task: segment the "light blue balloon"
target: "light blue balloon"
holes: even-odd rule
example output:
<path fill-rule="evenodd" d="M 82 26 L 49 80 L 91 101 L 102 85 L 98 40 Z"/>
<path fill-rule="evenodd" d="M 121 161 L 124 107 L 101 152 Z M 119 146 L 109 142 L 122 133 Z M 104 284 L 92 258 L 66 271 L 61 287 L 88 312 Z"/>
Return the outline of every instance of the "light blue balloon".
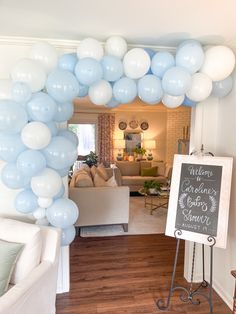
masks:
<path fill-rule="evenodd" d="M 52 136 L 56 136 L 58 132 L 58 129 L 56 123 L 57 122 L 51 121 L 47 123 L 45 123 L 48 127 L 50 129 L 51 133 Z"/>
<path fill-rule="evenodd" d="M 74 145 L 71 141 L 66 138 L 62 136 L 54 136 L 48 146 L 42 150 L 47 162 L 47 165 L 53 169 L 62 169 L 71 166 L 76 160 L 78 155 L 77 150 L 77 146 Z"/>
<path fill-rule="evenodd" d="M 90 86 L 96 82 L 102 79 L 103 74 L 103 70 L 101 64 L 96 60 L 92 58 L 84 58 L 80 60 L 79 60 L 75 68 L 75 74 L 80 84 L 86 85 Z"/>
<path fill-rule="evenodd" d="M 63 103 L 57 103 L 56 110 L 54 117 L 54 120 L 57 122 L 63 122 L 69 120 L 73 115 L 74 111 L 74 107 L 72 103 L 70 102 L 65 102 Z"/>
<path fill-rule="evenodd" d="M 63 183 L 61 186 L 60 192 L 59 190 L 58 194 L 53 197 L 53 200 L 55 200 L 59 198 L 62 198 L 63 197 L 65 192 L 65 187 Z"/>
<path fill-rule="evenodd" d="M 185 69 L 181 67 L 173 67 L 168 70 L 165 73 L 162 80 L 162 87 L 165 93 L 174 96 L 179 96 L 184 94 L 190 89 L 191 85 L 191 77 L 188 71 Z"/>
<path fill-rule="evenodd" d="M 125 77 L 122 78 L 114 83 L 113 90 L 113 95 L 116 100 L 120 103 L 128 103 L 133 101 L 137 95 L 137 87 L 135 81 L 129 78 Z"/>
<path fill-rule="evenodd" d="M 102 58 L 101 63 L 103 70 L 103 77 L 106 81 L 113 82 L 121 78 L 124 72 L 123 68 L 123 64 L 121 60 L 115 56 L 107 55 Z"/>
<path fill-rule="evenodd" d="M 226 96 L 232 91 L 233 85 L 233 80 L 232 76 L 228 76 L 226 79 L 219 81 L 214 81 L 213 83 L 213 87 L 211 95 L 216 97 L 220 97 L 221 98 Z"/>
<path fill-rule="evenodd" d="M 24 126 L 25 126 L 28 121 L 27 113 L 26 112 L 24 108 L 19 104 L 14 101 L 10 100 L 0 100 L 0 132 L 2 131 L 11 134 L 20 132 Z"/>
<path fill-rule="evenodd" d="M 15 162 L 19 154 L 25 150 L 27 148 L 26 147 L 23 143 L 19 134 L 10 134 L 0 133 L 0 159 L 1 159 L 7 162 Z"/>
<path fill-rule="evenodd" d="M 149 104 L 155 104 L 161 101 L 161 100 L 163 96 L 163 92 L 160 79 L 154 75 L 149 74 L 142 77 L 138 82 L 138 95 L 141 100 Z"/>
<path fill-rule="evenodd" d="M 62 136 L 68 139 L 69 140 L 77 147 L 79 143 L 78 140 L 78 136 L 73 132 L 69 130 L 65 129 L 61 129 L 60 131 L 59 129 L 58 136 Z"/>
<path fill-rule="evenodd" d="M 44 156 L 40 151 L 29 149 L 28 149 L 19 154 L 16 164 L 17 165 L 17 169 L 25 176 L 29 176 L 31 177 L 36 175 L 45 169 L 46 165 L 46 160 Z"/>
<path fill-rule="evenodd" d="M 183 105 L 189 107 L 195 107 L 197 104 L 198 103 L 190 99 L 186 96 L 185 97 L 185 98 L 183 102 Z"/>
<path fill-rule="evenodd" d="M 17 194 L 17 195 L 14 202 L 16 210 L 20 212 L 25 214 L 33 212 L 33 211 L 39 207 L 37 202 L 38 198 L 32 191 L 31 189 L 26 189 Z"/>
<path fill-rule="evenodd" d="M 12 97 L 13 100 L 19 103 L 25 103 L 29 101 L 31 97 L 32 93 L 30 88 L 29 85 L 23 82 L 14 82 L 13 84 L 11 93 Z"/>
<path fill-rule="evenodd" d="M 178 47 L 176 54 L 176 66 L 179 66 L 185 68 L 190 74 L 194 74 L 195 73 L 202 67 L 205 57 L 205 55 L 203 49 L 201 45 L 198 41 L 192 40 L 187 40 L 180 44 L 182 45 Z"/>
<path fill-rule="evenodd" d="M 60 69 L 69 71 L 73 73 L 77 62 L 78 62 L 77 54 L 75 53 L 68 53 L 60 56 L 58 60 L 58 68 Z"/>
<path fill-rule="evenodd" d="M 40 92 L 33 94 L 31 99 L 27 104 L 26 106 L 28 114 L 32 121 L 48 122 L 52 121 L 53 118 L 56 112 L 57 105 L 53 98 L 52 98 L 47 94 L 43 92 Z"/>
<path fill-rule="evenodd" d="M 113 108 L 117 107 L 120 103 L 113 97 L 105 106 L 109 108 Z"/>
<path fill-rule="evenodd" d="M 66 168 L 58 169 L 56 170 L 61 177 L 63 177 L 68 176 L 70 169 L 70 167 L 64 167 Z"/>
<path fill-rule="evenodd" d="M 175 61 L 174 57 L 171 53 L 167 52 L 157 52 L 153 57 L 151 63 L 151 69 L 152 73 L 160 78 L 162 78 L 165 72 L 169 69 L 175 66 Z"/>
<path fill-rule="evenodd" d="M 80 84 L 79 87 L 80 87 L 79 90 L 79 95 L 77 96 L 81 97 L 84 97 L 88 95 L 89 86 L 84 85 Z"/>
<path fill-rule="evenodd" d="M 17 169 L 16 164 L 12 163 L 7 163 L 3 168 L 1 173 L 1 177 L 2 181 L 8 188 L 15 189 L 25 188 L 29 183 L 31 179 L 30 177 L 27 177 L 22 174 L 22 172 Z"/>
<path fill-rule="evenodd" d="M 144 49 L 148 54 L 151 60 L 153 57 L 156 53 L 153 49 L 149 48 L 144 48 Z"/>
<path fill-rule="evenodd" d="M 49 74 L 46 83 L 46 88 L 49 95 L 59 102 L 71 102 L 74 98 L 78 96 L 79 92 L 79 85 L 77 80 L 75 76 L 70 72 L 65 70 L 57 69 L 55 70 Z"/>
<path fill-rule="evenodd" d="M 76 230 L 74 226 L 73 225 L 61 230 L 62 231 L 61 236 L 61 246 L 66 246 L 70 245 L 73 241 L 75 237 L 76 233 Z"/>
<path fill-rule="evenodd" d="M 55 200 L 53 204 L 49 207 L 47 209 L 46 215 L 49 222 L 52 225 L 59 228 L 67 228 L 74 224 L 77 220 L 79 215 L 78 207 L 77 206 L 72 200 L 64 198 L 60 198 L 56 200 Z"/>

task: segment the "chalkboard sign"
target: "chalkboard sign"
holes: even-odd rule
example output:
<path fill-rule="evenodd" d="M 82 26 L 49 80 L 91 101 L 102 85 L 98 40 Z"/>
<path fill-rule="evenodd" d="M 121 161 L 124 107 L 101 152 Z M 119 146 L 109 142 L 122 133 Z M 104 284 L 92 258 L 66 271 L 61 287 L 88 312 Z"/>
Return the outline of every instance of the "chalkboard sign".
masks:
<path fill-rule="evenodd" d="M 210 235 L 216 238 L 216 246 L 221 247 L 226 247 L 229 203 L 232 171 L 232 158 L 222 157 L 211 157 L 207 156 L 201 157 L 181 155 L 175 155 L 173 169 L 167 220 L 166 233 L 168 235 L 174 236 L 176 230 L 181 230 L 182 234 L 180 237 L 187 240 L 191 240 L 195 242 L 210 244 L 207 239 Z"/>

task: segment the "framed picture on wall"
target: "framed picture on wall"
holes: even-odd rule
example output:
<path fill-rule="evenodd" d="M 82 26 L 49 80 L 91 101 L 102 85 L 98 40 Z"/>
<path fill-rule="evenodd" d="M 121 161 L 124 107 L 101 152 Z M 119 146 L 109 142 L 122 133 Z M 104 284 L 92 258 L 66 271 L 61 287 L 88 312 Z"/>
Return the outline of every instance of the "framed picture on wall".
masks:
<path fill-rule="evenodd" d="M 233 158 L 229 157 L 194 156 L 184 155 L 175 155 L 171 183 L 170 195 L 166 228 L 166 235 L 174 237 L 179 229 L 178 238 L 192 241 L 209 245 L 213 244 L 212 241 L 216 241 L 215 247 L 226 248 L 228 225 L 229 208 L 231 184 Z"/>

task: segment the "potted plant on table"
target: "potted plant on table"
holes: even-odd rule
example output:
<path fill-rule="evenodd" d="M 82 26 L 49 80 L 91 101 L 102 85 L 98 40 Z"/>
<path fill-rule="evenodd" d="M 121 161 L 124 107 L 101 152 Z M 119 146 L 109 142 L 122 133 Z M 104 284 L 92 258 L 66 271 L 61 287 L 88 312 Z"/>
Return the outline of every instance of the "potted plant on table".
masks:
<path fill-rule="evenodd" d="M 134 153 L 137 154 L 137 159 L 140 160 L 144 157 L 142 156 L 145 155 L 146 151 L 146 149 L 142 147 L 137 147 L 134 149 Z"/>
<path fill-rule="evenodd" d="M 161 191 L 161 183 L 155 180 L 149 180 L 144 182 L 144 186 L 143 187 L 144 193 L 153 194 L 159 194 L 157 193 Z"/>

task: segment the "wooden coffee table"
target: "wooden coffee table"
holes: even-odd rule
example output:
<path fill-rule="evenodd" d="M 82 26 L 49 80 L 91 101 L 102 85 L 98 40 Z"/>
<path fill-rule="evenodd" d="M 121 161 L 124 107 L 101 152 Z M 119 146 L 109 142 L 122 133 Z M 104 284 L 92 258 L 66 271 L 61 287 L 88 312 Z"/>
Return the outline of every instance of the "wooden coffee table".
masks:
<path fill-rule="evenodd" d="M 160 208 L 168 208 L 169 194 L 169 190 L 163 191 L 159 193 L 155 194 L 145 193 L 142 189 L 138 192 L 143 195 L 144 195 L 145 199 L 144 201 L 145 203 L 145 209 L 146 207 L 149 211 L 150 209 L 150 214 L 152 215 L 154 211 Z"/>

